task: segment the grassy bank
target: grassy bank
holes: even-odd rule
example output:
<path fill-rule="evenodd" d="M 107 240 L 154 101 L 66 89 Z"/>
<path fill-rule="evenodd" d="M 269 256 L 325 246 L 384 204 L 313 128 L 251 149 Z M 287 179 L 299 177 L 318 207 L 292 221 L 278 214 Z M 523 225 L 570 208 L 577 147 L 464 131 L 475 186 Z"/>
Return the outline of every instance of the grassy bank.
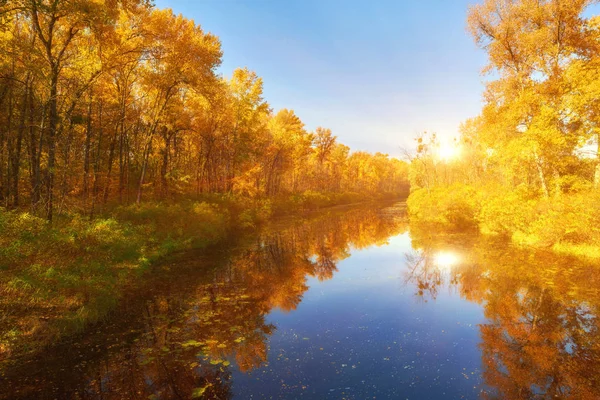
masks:
<path fill-rule="evenodd" d="M 252 200 L 228 196 L 209 195 L 200 200 L 182 200 L 175 203 L 149 203 L 116 208 L 92 221 L 77 214 L 61 215 L 51 226 L 44 220 L 24 212 L 0 210 L 0 362 L 34 351 L 63 336 L 75 333 L 106 316 L 131 285 L 135 285 L 156 261 L 174 252 L 194 248 L 203 248 L 221 241 L 242 230 L 251 230 L 266 220 L 282 215 L 297 214 L 330 206 L 385 199 L 392 196 L 383 195 L 375 197 L 355 194 L 328 194 L 308 192 L 300 195 L 269 200 L 265 199 Z"/>
<path fill-rule="evenodd" d="M 560 253 L 596 259 L 600 259 L 600 195 L 597 191 L 561 194 L 556 196 L 544 197 L 535 192 L 519 189 L 511 191 L 489 188 L 477 189 L 471 186 L 459 184 L 429 189 L 418 189 L 412 192 L 407 201 L 410 218 L 416 221 L 442 226 L 447 229 L 456 230 L 474 228 L 487 235 L 498 235 L 510 237 L 513 242 L 524 247 L 548 248 Z"/>

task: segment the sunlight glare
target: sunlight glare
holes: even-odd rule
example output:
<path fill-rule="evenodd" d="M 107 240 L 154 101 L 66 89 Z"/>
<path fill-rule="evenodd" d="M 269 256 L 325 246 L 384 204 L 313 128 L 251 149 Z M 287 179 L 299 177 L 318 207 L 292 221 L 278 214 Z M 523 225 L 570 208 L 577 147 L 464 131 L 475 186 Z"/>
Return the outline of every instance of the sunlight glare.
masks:
<path fill-rule="evenodd" d="M 442 143 L 438 149 L 437 153 L 439 158 L 445 161 L 450 161 L 456 159 L 460 157 L 461 151 L 460 147 L 454 143 Z"/>
<path fill-rule="evenodd" d="M 446 270 L 450 270 L 459 263 L 460 259 L 457 254 L 449 251 L 441 251 L 436 254 L 434 260 L 435 264 L 439 269 Z"/>

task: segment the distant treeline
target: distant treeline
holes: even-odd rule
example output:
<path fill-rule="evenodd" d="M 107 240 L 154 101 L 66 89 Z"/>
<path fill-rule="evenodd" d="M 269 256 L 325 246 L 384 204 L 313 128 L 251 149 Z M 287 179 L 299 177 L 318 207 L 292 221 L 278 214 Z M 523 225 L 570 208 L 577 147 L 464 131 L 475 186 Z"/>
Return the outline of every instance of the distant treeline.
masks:
<path fill-rule="evenodd" d="M 236 69 L 228 80 L 216 72 L 223 58 L 219 38 L 203 31 L 195 22 L 169 10 L 158 10 L 144 0 L 69 1 L 65 0 L 13 0 L 0 3 L 0 205 L 9 208 L 29 206 L 33 212 L 51 220 L 54 212 L 73 211 L 92 214 L 107 204 L 129 204 L 150 199 L 165 199 L 209 193 L 227 193 L 254 198 L 300 194 L 307 190 L 332 193 L 373 193 L 396 192 L 406 189 L 407 164 L 384 154 L 350 153 L 349 148 L 339 143 L 329 129 L 320 128 L 308 133 L 299 117 L 290 110 L 272 111 L 263 97 L 263 80 L 248 69 Z"/>

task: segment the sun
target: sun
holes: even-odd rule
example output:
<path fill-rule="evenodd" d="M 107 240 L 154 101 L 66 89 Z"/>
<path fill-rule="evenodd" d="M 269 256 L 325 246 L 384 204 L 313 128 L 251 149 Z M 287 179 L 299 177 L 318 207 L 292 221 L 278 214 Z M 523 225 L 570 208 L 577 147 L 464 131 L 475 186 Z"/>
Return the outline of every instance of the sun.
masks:
<path fill-rule="evenodd" d="M 461 148 L 455 143 L 445 143 L 447 144 L 441 143 L 437 151 L 437 154 L 439 158 L 445 161 L 449 161 L 454 160 L 460 157 L 461 153 Z"/>

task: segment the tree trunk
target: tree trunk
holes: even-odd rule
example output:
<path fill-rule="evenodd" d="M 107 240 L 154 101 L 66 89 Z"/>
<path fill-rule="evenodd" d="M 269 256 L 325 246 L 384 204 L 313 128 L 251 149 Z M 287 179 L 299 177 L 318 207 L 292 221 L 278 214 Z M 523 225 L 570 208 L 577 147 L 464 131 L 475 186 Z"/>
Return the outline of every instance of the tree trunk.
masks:
<path fill-rule="evenodd" d="M 84 204 L 87 204 L 87 200 L 89 195 L 89 185 L 90 163 L 90 151 L 92 131 L 92 103 L 91 98 L 88 108 L 88 110 L 84 151 L 84 164 L 83 185 L 83 189 L 82 193 Z"/>
<path fill-rule="evenodd" d="M 11 190 L 12 186 L 11 181 L 11 172 L 13 152 L 11 135 L 13 116 L 13 98 L 14 92 L 11 84 L 8 90 L 8 114 L 5 127 L 2 130 L 3 134 L 0 138 L 0 146 L 2 146 L 2 154 L 0 158 L 0 184 L 1 188 L 0 199 L 2 199 L 6 208 L 10 204 Z M 4 169 L 6 166 L 6 172 Z"/>
<path fill-rule="evenodd" d="M 99 114 L 98 123 L 99 129 L 97 143 L 96 154 L 94 164 L 94 181 L 92 191 L 92 202 L 90 210 L 90 220 L 94 218 L 95 206 L 97 199 L 99 184 L 100 161 L 102 138 L 103 138 L 102 119 L 102 105 L 101 103 Z"/>
<path fill-rule="evenodd" d="M 21 157 L 22 141 L 25 129 L 26 115 L 28 108 L 28 101 L 29 97 L 28 93 L 29 89 L 29 76 L 26 79 L 27 84 L 26 84 L 23 96 L 22 112 L 20 118 L 15 147 L 12 162 L 12 179 L 13 187 L 12 191 L 13 199 L 13 207 L 16 208 L 19 206 L 19 191 L 20 169 Z"/>
<path fill-rule="evenodd" d="M 538 155 L 536 151 L 534 151 L 535 163 L 540 181 L 541 186 L 544 197 L 548 198 L 549 197 L 549 193 L 546 179 L 543 170 L 542 166 L 542 162 Z"/>
<path fill-rule="evenodd" d="M 46 208 L 46 217 L 51 223 L 53 219 L 54 183 L 55 173 L 56 144 L 56 140 L 58 124 L 58 101 L 57 97 L 58 93 L 58 71 L 57 67 L 53 69 L 51 79 L 49 106 L 49 121 L 47 142 L 48 144 L 48 160 L 46 174 L 46 187 L 47 191 Z"/>
<path fill-rule="evenodd" d="M 118 189 L 119 203 L 123 203 L 123 196 L 125 177 L 125 171 L 124 148 L 124 143 L 125 141 L 123 129 L 124 121 L 121 124 L 121 130 L 119 134 L 119 178 Z"/>
<path fill-rule="evenodd" d="M 35 114 L 33 92 L 32 86 L 30 87 L 29 96 L 29 146 L 30 168 L 31 199 L 30 200 L 32 211 L 35 211 L 40 200 L 41 176 L 41 168 L 40 164 L 41 154 L 41 149 L 44 138 L 43 138 L 45 114 L 45 108 L 42 112 L 40 119 L 39 138 L 36 136 L 34 120 L 35 122 Z"/>
<path fill-rule="evenodd" d="M 599 132 L 596 139 L 597 141 L 597 149 L 596 164 L 594 178 L 594 185 L 596 189 L 600 188 L 600 132 Z"/>
<path fill-rule="evenodd" d="M 111 141 L 109 149 L 109 155 L 107 168 L 107 172 L 104 190 L 103 195 L 103 205 L 107 204 L 109 194 L 112 175 L 112 170 L 114 158 L 117 136 L 116 131 Z"/>
<path fill-rule="evenodd" d="M 169 133 L 165 127 L 164 133 L 163 131 L 164 147 L 162 153 L 163 156 L 161 168 L 161 197 L 166 198 L 168 197 L 168 178 L 167 180 L 169 158 L 171 137 L 170 133 Z"/>
<path fill-rule="evenodd" d="M 136 204 L 140 204 L 141 202 L 143 188 L 144 182 L 147 166 L 150 149 L 150 141 L 148 141 L 144 149 L 143 158 L 143 162 L 142 169 L 139 182 L 137 196 L 136 200 Z"/>

